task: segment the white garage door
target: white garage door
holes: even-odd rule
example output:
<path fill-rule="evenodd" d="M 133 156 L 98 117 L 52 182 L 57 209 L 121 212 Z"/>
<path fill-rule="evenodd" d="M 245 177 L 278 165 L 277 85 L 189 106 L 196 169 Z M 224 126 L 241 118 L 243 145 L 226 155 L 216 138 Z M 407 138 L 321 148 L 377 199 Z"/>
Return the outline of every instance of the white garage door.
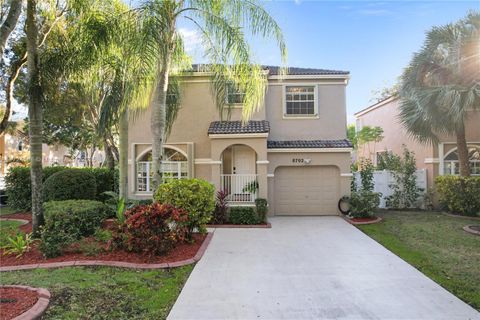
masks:
<path fill-rule="evenodd" d="M 275 192 L 274 196 L 275 206 L 275 215 L 332 215 L 337 214 L 337 204 L 340 197 L 339 192 L 340 175 L 338 167 L 332 166 L 313 166 L 311 167 L 280 167 L 275 170 L 274 178 L 275 184 Z"/>

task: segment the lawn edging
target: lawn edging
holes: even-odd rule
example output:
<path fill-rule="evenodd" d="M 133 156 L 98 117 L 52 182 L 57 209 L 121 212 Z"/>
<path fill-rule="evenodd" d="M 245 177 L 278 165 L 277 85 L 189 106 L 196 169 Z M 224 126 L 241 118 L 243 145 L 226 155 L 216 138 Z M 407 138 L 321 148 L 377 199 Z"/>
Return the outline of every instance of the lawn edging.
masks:
<path fill-rule="evenodd" d="M 368 221 L 354 221 L 348 218 L 344 217 L 344 221 L 345 220 L 349 223 L 353 225 L 365 225 L 378 223 L 382 221 L 383 219 L 380 217 L 376 217 L 376 219 Z"/>
<path fill-rule="evenodd" d="M 44 314 L 48 307 L 50 300 L 51 295 L 49 291 L 44 288 L 36 288 L 27 286 L 17 285 L 3 285 L 0 287 L 9 288 L 15 288 L 27 290 L 37 292 L 38 296 L 37 302 L 29 309 L 23 313 L 12 319 L 14 320 L 32 320 L 40 318 Z"/>
<path fill-rule="evenodd" d="M 465 232 L 475 235 L 480 236 L 480 231 L 476 230 L 470 227 L 473 227 L 469 225 L 468 226 L 464 226 L 463 229 Z"/>
<path fill-rule="evenodd" d="M 16 218 L 0 218 L 0 221 L 16 221 L 21 223 L 20 226 L 26 225 L 30 223 L 30 221 L 28 220 Z"/>
<path fill-rule="evenodd" d="M 465 219 L 477 220 L 480 221 L 480 217 L 468 216 L 464 215 L 454 214 L 446 212 L 442 212 L 442 214 L 447 216 L 456 218 Z"/>
<path fill-rule="evenodd" d="M 235 224 L 211 224 L 207 225 L 207 228 L 272 228 L 271 223 L 267 222 L 268 223 L 262 224 L 247 225 Z"/>
<path fill-rule="evenodd" d="M 36 269 L 39 268 L 56 268 L 80 266 L 105 266 L 136 269 L 165 269 L 179 267 L 193 264 L 199 261 L 203 256 L 213 236 L 213 233 L 209 232 L 194 257 L 189 259 L 166 263 L 148 264 L 150 263 L 136 263 L 117 261 L 90 260 L 90 261 L 83 260 L 46 263 L 11 266 L 0 267 L 0 272 L 1 272 Z"/>

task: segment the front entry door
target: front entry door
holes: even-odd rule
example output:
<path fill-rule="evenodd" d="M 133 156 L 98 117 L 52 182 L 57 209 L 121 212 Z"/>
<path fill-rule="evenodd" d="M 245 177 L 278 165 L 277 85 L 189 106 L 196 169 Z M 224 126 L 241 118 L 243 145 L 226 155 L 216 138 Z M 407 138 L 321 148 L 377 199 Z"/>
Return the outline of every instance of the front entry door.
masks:
<path fill-rule="evenodd" d="M 233 158 L 232 165 L 233 163 L 232 174 L 255 174 L 255 163 L 256 159 L 254 150 L 247 146 L 233 146 Z"/>

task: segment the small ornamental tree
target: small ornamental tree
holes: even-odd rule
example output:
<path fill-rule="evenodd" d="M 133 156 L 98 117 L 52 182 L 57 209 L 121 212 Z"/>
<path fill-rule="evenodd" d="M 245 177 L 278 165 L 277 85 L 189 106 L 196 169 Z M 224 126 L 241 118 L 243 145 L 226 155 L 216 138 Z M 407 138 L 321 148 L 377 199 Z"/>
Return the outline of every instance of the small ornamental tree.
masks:
<path fill-rule="evenodd" d="M 398 209 L 409 208 L 413 207 L 418 199 L 422 190 L 417 187 L 416 178 L 416 160 L 413 152 L 410 151 L 404 146 L 403 156 L 397 166 L 393 168 L 392 173 L 395 183 L 389 185 L 393 192 L 393 194 L 385 199 L 387 207 Z"/>

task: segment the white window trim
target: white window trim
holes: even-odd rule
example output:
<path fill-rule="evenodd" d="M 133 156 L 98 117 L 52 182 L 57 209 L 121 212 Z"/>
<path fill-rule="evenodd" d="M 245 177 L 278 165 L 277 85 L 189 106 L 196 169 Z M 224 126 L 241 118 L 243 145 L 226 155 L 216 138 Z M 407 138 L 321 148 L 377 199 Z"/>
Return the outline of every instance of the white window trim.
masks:
<path fill-rule="evenodd" d="M 445 163 L 451 163 L 449 164 L 459 163 L 459 160 L 445 160 L 446 157 L 457 150 L 458 150 L 458 146 L 451 149 L 446 153 L 444 153 L 444 143 L 440 143 L 439 146 L 439 155 L 443 156 L 439 159 L 439 167 L 441 170 L 438 175 L 445 175 Z M 480 142 L 467 142 L 467 148 L 472 146 L 476 147 L 480 146 Z M 450 175 L 459 175 L 454 172 L 455 168 L 455 166 L 451 166 L 450 171 Z M 469 160 L 470 164 L 471 162 L 480 163 L 480 161 L 478 160 Z M 470 174 L 473 176 L 480 176 L 480 174 Z M 455 144 L 453 143 L 448 143 L 451 144 Z"/>
<path fill-rule="evenodd" d="M 282 94 L 283 106 L 282 115 L 283 119 L 288 120 L 314 119 L 319 119 L 319 106 L 318 85 L 315 83 L 297 83 L 293 84 L 287 84 L 283 85 L 282 90 Z M 287 115 L 287 108 L 286 91 L 286 87 L 305 87 L 303 86 L 314 87 L 314 115 Z"/>

